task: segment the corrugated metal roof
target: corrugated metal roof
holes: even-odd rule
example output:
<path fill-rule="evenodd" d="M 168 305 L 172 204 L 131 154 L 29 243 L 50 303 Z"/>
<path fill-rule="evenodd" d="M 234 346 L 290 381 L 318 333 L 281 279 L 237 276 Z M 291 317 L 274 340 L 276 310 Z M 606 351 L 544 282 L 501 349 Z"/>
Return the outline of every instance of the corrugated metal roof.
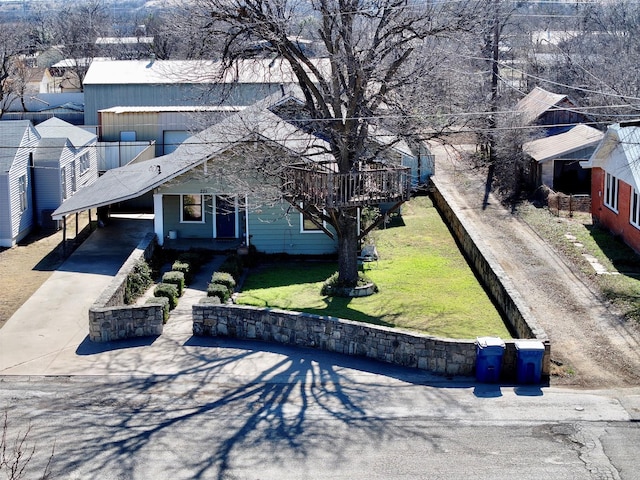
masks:
<path fill-rule="evenodd" d="M 516 105 L 516 110 L 522 113 L 526 123 L 532 123 L 545 112 L 567 98 L 566 95 L 551 93 L 539 87 L 535 87 L 531 92 L 519 101 Z"/>
<path fill-rule="evenodd" d="M 223 62 L 218 62 L 198 60 L 123 60 L 119 61 L 97 60 L 92 62 L 84 79 L 84 85 L 154 84 L 264 83 L 296 83 L 296 78 L 287 61 L 282 59 L 239 59 L 234 67 L 223 72 Z M 328 59 L 315 59 L 316 67 L 324 70 L 329 68 Z"/>
<path fill-rule="evenodd" d="M 27 130 L 32 128 L 30 120 L 17 120 L 15 121 L 0 121 L 0 173 L 5 173 L 9 171 Z"/>
<path fill-rule="evenodd" d="M 98 37 L 95 42 L 96 45 L 126 45 L 149 44 L 153 44 L 154 38 L 153 36 L 142 36 L 140 37 Z"/>
<path fill-rule="evenodd" d="M 579 124 L 568 131 L 560 134 L 535 140 L 528 142 L 523 145 L 523 151 L 539 162 L 542 163 L 550 160 L 588 147 L 598 145 L 604 136 L 604 133 L 592 127 L 583 124 Z"/>
<path fill-rule="evenodd" d="M 247 107 L 244 106 L 118 106 L 100 110 L 99 112 L 120 114 L 131 113 L 155 113 L 178 112 L 216 112 L 233 113 L 241 111 Z"/>
<path fill-rule="evenodd" d="M 39 134 L 43 138 L 59 138 L 68 139 L 76 149 L 83 147 L 93 142 L 97 141 L 97 136 L 79 127 L 75 126 L 56 117 L 53 117 L 41 123 L 35 127 Z"/>

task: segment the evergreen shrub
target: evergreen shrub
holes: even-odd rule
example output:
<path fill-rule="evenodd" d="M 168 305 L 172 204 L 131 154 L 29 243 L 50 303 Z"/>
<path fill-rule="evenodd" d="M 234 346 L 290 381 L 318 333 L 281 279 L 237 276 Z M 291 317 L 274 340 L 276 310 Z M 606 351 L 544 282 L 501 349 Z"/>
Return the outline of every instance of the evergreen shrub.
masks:
<path fill-rule="evenodd" d="M 169 299 L 163 296 L 161 297 L 151 297 L 147 299 L 145 303 L 150 305 L 157 304 L 161 305 L 163 309 L 163 323 L 167 323 L 169 316 Z"/>
<path fill-rule="evenodd" d="M 171 271 L 163 274 L 162 281 L 164 283 L 173 284 L 177 286 L 178 292 L 178 297 L 181 297 L 184 291 L 185 281 L 185 276 L 183 272 L 179 271 Z"/>
<path fill-rule="evenodd" d="M 209 283 L 207 290 L 207 296 L 212 297 L 218 297 L 221 303 L 225 303 L 230 297 L 230 293 L 228 288 L 224 285 L 219 284 L 215 283 Z"/>
<path fill-rule="evenodd" d="M 171 311 L 177 306 L 178 300 L 178 290 L 176 285 L 167 283 L 159 283 L 154 290 L 154 296 L 159 297 L 164 297 L 168 298 L 169 302 L 169 307 Z"/>

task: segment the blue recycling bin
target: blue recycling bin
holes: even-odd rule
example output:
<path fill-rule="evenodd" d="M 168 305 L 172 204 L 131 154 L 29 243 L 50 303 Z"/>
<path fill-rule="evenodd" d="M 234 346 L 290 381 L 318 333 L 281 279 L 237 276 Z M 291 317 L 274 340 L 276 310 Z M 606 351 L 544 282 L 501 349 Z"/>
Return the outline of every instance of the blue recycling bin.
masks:
<path fill-rule="evenodd" d="M 515 345 L 517 356 L 517 382 L 520 384 L 536 384 L 540 383 L 542 374 L 542 366 L 545 349 L 543 342 L 535 340 L 517 340 Z"/>
<path fill-rule="evenodd" d="M 477 347 L 476 366 L 476 377 L 477 381 L 485 383 L 495 383 L 499 381 L 501 373 L 502 361 L 504 353 L 505 347 L 504 341 L 496 337 L 478 337 L 476 343 Z"/>

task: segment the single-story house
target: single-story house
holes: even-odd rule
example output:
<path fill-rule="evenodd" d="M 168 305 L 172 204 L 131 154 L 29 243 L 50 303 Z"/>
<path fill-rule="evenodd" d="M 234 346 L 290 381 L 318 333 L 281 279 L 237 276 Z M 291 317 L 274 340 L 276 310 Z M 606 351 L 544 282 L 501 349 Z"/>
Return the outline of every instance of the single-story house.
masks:
<path fill-rule="evenodd" d="M 34 156 L 40 137 L 29 120 L 20 120 L 16 121 L 0 121 L 0 143 L 3 147 L 0 151 L 0 247 L 12 247 L 29 233 L 34 225 L 34 213 L 35 213 L 33 184 L 31 172 Z"/>
<path fill-rule="evenodd" d="M 34 127 L 41 138 L 34 154 L 33 182 L 35 186 L 35 207 L 36 221 L 40 226 L 49 227 L 57 227 L 52 223 L 51 214 L 62 202 L 73 195 L 79 190 L 95 182 L 98 177 L 97 145 L 97 136 L 79 127 L 70 124 L 60 119 L 54 117 Z"/>
<path fill-rule="evenodd" d="M 590 172 L 582 168 L 580 163 L 589 159 L 602 139 L 604 135 L 601 131 L 587 125 L 580 124 L 563 133 L 549 137 L 545 137 L 528 142 L 523 145 L 523 149 L 533 160 L 534 179 L 536 186 L 545 185 L 553 190 L 569 194 L 590 194 Z"/>
<path fill-rule="evenodd" d="M 592 175 L 592 215 L 595 221 L 623 239 L 624 242 L 640 253 L 640 121 L 623 122 L 609 126 L 601 142 L 589 160 L 582 163 L 583 168 L 591 169 Z"/>
<path fill-rule="evenodd" d="M 284 191 L 296 172 L 314 171 L 325 180 L 337 173 L 334 159 L 325 140 L 305 130 L 295 120 L 287 121 L 286 113 L 302 107 L 303 103 L 293 93 L 278 92 L 189 138 L 170 154 L 108 171 L 93 184 L 65 202 L 52 214 L 58 219 L 70 214 L 91 208 L 104 207 L 152 192 L 154 205 L 154 227 L 160 245 L 168 238 L 227 240 L 254 245 L 260 252 L 316 255 L 335 253 L 337 245 L 330 228 L 323 224 L 303 205 L 285 199 Z M 408 152 L 398 150 L 395 143 L 385 152 L 385 161 L 376 172 L 381 185 L 400 172 L 403 176 L 401 184 L 409 190 L 413 181 L 428 177 L 429 158 L 418 158 L 404 169 L 392 168 L 408 160 Z M 391 199 L 380 197 L 366 185 L 351 183 L 354 194 L 365 195 L 368 200 L 380 198 L 380 204 Z M 287 168 L 303 165 L 297 170 Z"/>
<path fill-rule="evenodd" d="M 566 131 L 575 125 L 581 123 L 590 123 L 591 119 L 580 111 L 578 107 L 567 95 L 552 93 L 540 87 L 535 87 L 530 93 L 516 103 L 515 110 L 521 114 L 522 121 L 526 125 L 536 125 L 541 127 L 545 127 L 547 136 L 555 135 Z"/>

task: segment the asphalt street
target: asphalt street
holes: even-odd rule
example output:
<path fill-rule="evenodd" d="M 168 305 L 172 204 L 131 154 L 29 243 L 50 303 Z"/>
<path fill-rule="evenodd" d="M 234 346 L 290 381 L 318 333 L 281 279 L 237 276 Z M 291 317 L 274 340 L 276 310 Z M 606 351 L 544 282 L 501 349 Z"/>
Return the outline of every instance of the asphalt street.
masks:
<path fill-rule="evenodd" d="M 178 305 L 161 338 L 93 344 L 86 339 L 86 309 L 110 280 L 128 253 L 119 249 L 135 247 L 139 236 L 127 228 L 122 232 L 127 242 L 114 241 L 114 228 L 95 233 L 0 330 L 0 412 L 7 415 L 6 443 L 10 457 L 15 440 L 29 432 L 22 453 L 36 449 L 23 478 L 40 478 L 53 450 L 51 479 L 397 479 L 640 479 L 640 465 L 636 453 L 640 438 L 640 388 L 590 391 L 543 386 L 491 385 L 477 383 L 473 378 L 446 378 L 358 358 L 268 344 L 195 337 L 191 333 L 189 305 Z M 183 297 L 192 300 L 202 293 L 194 290 Z M 104 249 L 99 242 L 106 242 L 113 251 Z"/>
<path fill-rule="evenodd" d="M 8 412 L 9 440 L 31 425 L 27 445 L 37 447 L 26 479 L 41 473 L 54 445 L 53 478 L 78 479 L 292 479 L 311 478 L 379 479 L 400 478 L 449 479 L 639 479 L 636 451 L 640 438 L 640 389 L 605 391 L 582 391 L 546 387 L 477 384 L 471 379 L 447 379 L 371 361 L 307 350 L 210 339 L 202 348 L 210 348 L 209 362 L 194 371 L 172 375 L 94 376 L 0 376 L 0 408 Z"/>

